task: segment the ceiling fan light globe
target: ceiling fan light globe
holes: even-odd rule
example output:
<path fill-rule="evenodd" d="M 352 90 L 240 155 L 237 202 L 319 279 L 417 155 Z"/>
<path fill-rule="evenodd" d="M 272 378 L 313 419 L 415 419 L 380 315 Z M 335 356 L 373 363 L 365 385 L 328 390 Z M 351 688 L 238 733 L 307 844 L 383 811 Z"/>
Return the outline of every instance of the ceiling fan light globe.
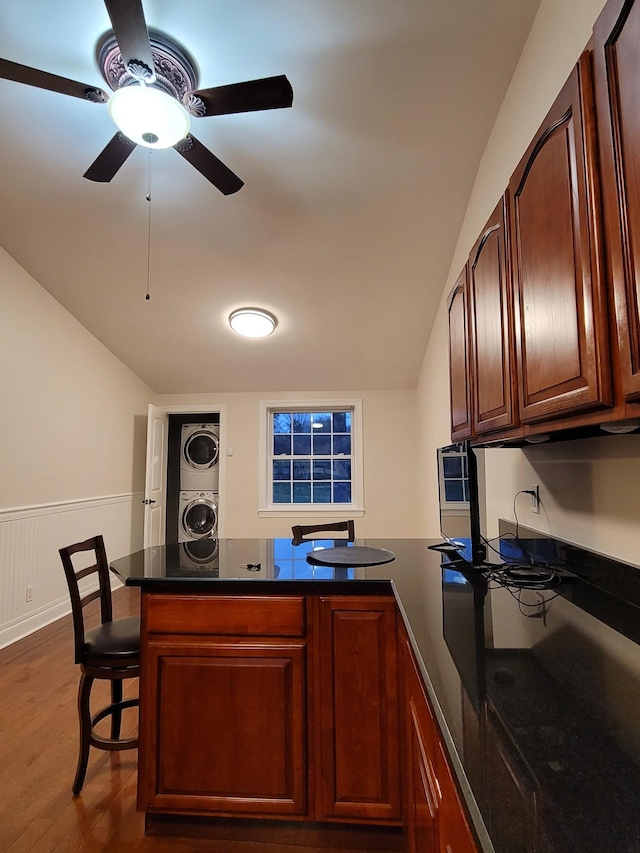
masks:
<path fill-rule="evenodd" d="M 167 148 L 173 146 L 188 134 L 190 126 L 190 116 L 181 103 L 163 91 L 144 85 L 130 85 L 113 92 L 108 103 L 108 109 L 112 119 L 122 133 L 134 143 L 150 148 Z"/>
<path fill-rule="evenodd" d="M 229 317 L 229 322 L 232 329 L 237 333 L 246 337 L 259 338 L 268 336 L 273 332 L 277 324 L 277 320 L 275 316 L 264 310 L 252 308 L 247 308 L 234 311 Z"/>

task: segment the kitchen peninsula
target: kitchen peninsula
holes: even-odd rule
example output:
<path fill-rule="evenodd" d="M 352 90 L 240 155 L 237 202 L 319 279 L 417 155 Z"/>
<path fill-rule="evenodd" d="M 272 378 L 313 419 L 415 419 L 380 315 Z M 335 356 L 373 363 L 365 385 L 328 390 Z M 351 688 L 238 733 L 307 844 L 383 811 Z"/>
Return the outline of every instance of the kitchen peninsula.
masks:
<path fill-rule="evenodd" d="M 427 540 L 368 540 L 357 543 L 392 550 L 397 558 L 387 565 L 363 568 L 330 568 L 308 565 L 308 545 L 294 547 L 285 540 L 219 540 L 219 566 L 201 571 L 180 558 L 179 546 L 154 547 L 111 563 L 123 582 L 142 587 L 142 663 L 138 806 L 146 813 L 146 831 L 182 834 L 185 825 L 208 830 L 230 819 L 253 824 L 268 823 L 375 827 L 387 836 L 387 850 L 405 850 L 402 828 L 406 828 L 410 850 L 496 853 L 631 850 L 640 842 L 640 823 L 632 798 L 640 779 L 640 727 L 631 711 L 640 695 L 640 662 L 630 614 L 637 607 L 594 585 L 593 576 L 545 593 L 544 618 L 528 619 L 505 590 L 492 590 L 482 573 L 471 574 L 429 550 Z M 624 592 L 636 595 L 633 566 Z M 592 568 L 578 548 L 573 550 L 577 563 Z M 601 619 L 614 613 L 613 628 Z"/>

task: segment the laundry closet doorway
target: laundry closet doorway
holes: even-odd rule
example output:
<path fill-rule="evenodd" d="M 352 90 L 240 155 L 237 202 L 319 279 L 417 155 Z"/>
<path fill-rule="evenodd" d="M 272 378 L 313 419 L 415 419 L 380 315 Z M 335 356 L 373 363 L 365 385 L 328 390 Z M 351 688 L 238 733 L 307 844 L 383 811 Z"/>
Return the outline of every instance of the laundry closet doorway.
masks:
<path fill-rule="evenodd" d="M 224 482 L 225 454 L 222 449 L 225 445 L 226 406 L 222 404 L 196 406 L 149 406 L 148 412 L 144 526 L 144 547 L 177 542 L 180 522 L 179 511 L 186 498 L 195 497 L 196 491 L 208 505 L 200 510 L 208 518 L 215 515 L 215 525 L 210 525 L 207 534 L 210 538 L 224 536 L 224 500 L 220 499 Z M 189 463 L 183 464 L 182 478 L 187 489 L 181 491 L 180 459 L 183 442 L 187 444 L 194 462 L 193 471 L 189 472 Z M 213 438 L 206 434 L 211 426 Z M 217 441 L 217 454 L 213 451 Z"/>

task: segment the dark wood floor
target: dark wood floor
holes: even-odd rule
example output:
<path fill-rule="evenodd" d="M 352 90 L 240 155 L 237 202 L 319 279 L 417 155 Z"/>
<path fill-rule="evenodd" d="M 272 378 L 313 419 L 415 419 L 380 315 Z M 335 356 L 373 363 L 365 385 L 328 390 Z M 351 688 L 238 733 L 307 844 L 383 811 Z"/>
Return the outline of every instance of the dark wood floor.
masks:
<path fill-rule="evenodd" d="M 301 827 L 298 839 L 294 831 L 288 844 L 266 841 L 260 844 L 230 838 L 223 841 L 151 838 L 143 836 L 143 815 L 136 811 L 137 752 L 107 753 L 92 749 L 85 785 L 79 797 L 73 798 L 71 791 L 77 757 L 78 738 L 76 704 L 79 671 L 73 664 L 71 619 L 70 615 L 0 651 L 0 852 L 9 853 L 92 853 L 96 851 L 142 851 L 152 853 L 171 851 L 209 851 L 217 853 L 317 853 L 328 848 L 325 840 L 321 847 L 309 846 L 309 834 Z M 114 593 L 115 618 L 139 612 L 139 594 L 135 588 L 121 588 Z M 108 700 L 108 686 L 97 682 L 94 686 L 96 708 Z M 333 853 L 361 853 L 362 848 L 344 847 L 344 841 L 330 841 Z M 367 850 L 386 851 L 385 840 L 382 833 L 379 842 L 367 845 Z M 134 732 L 137 722 L 134 711 L 127 711 L 131 715 L 124 727 Z M 130 687 L 134 695 L 138 685 L 134 682 Z"/>

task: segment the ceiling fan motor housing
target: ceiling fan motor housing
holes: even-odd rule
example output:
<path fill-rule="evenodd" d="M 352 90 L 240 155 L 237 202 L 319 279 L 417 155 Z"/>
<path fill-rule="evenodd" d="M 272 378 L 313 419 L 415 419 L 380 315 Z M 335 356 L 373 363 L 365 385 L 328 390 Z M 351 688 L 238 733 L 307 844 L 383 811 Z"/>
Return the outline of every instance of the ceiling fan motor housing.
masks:
<path fill-rule="evenodd" d="M 152 86 L 161 90 L 182 103 L 187 93 L 198 88 L 198 73 L 193 59 L 181 45 L 157 30 L 149 29 L 149 38 L 156 79 Z M 139 84 L 141 76 L 138 65 L 133 68 L 135 61 L 129 63 L 129 68 L 125 65 L 114 33 L 110 30 L 99 40 L 96 51 L 96 58 L 103 77 L 108 86 L 114 91 L 132 84 Z"/>

